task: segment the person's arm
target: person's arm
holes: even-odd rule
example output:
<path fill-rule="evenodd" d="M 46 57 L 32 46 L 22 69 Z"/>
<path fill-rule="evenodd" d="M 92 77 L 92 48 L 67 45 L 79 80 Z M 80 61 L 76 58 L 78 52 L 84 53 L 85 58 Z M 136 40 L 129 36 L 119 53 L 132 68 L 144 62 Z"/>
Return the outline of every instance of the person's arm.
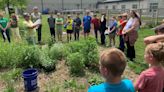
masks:
<path fill-rule="evenodd" d="M 127 30 L 125 30 L 124 29 L 123 34 L 126 34 L 134 30 L 135 30 L 135 28 L 139 26 L 139 20 L 137 20 L 139 19 L 135 20 L 134 25 L 133 23 L 132 27 Z"/>
<path fill-rule="evenodd" d="M 144 38 L 144 42 L 146 45 L 151 43 L 158 42 L 160 40 L 164 40 L 164 34 L 160 35 L 151 36 Z"/>
<path fill-rule="evenodd" d="M 137 80 L 134 84 L 134 87 L 137 92 L 142 89 L 144 89 L 147 83 L 147 79 L 145 75 L 146 74 L 141 73 Z"/>
<path fill-rule="evenodd" d="M 4 32 L 4 29 L 1 25 L 0 23 L 0 30 L 1 28 Z"/>

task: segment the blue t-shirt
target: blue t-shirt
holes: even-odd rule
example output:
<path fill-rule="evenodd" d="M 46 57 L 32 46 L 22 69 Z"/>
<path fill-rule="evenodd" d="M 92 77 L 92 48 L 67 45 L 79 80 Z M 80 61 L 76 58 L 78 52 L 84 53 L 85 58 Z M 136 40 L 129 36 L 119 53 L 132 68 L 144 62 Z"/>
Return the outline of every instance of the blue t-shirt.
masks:
<path fill-rule="evenodd" d="M 86 30 L 90 30 L 91 28 L 91 20 L 92 20 L 91 16 L 84 16 L 83 20 L 84 30 L 85 31 Z"/>
<path fill-rule="evenodd" d="M 135 92 L 135 90 L 133 86 L 132 81 L 128 80 L 129 79 L 126 79 L 122 80 L 119 84 L 115 84 L 103 83 L 98 85 L 92 86 L 88 89 L 88 92 Z"/>
<path fill-rule="evenodd" d="M 110 34 L 114 33 L 115 34 L 117 30 L 117 21 L 110 21 L 109 26 L 111 31 L 113 28 L 114 26 L 115 28 L 115 30 Z"/>

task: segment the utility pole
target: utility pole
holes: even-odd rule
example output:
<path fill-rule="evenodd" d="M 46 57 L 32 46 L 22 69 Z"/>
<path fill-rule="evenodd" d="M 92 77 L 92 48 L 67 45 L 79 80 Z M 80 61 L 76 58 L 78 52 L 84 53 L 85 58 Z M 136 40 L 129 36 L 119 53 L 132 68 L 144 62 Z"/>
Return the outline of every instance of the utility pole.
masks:
<path fill-rule="evenodd" d="M 44 11 L 44 5 L 43 0 L 41 0 L 42 12 Z"/>
<path fill-rule="evenodd" d="M 64 0 L 62 0 L 62 10 L 64 10 Z"/>
<path fill-rule="evenodd" d="M 81 10 L 82 8 L 82 0 L 81 1 Z"/>

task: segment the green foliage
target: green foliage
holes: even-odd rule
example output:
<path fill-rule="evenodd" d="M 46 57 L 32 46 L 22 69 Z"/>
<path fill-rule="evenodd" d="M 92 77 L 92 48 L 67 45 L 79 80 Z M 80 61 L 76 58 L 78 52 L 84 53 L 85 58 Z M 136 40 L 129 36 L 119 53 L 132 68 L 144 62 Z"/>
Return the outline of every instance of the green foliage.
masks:
<path fill-rule="evenodd" d="M 64 47 L 64 45 L 60 43 L 57 43 L 53 45 L 49 52 L 49 55 L 51 59 L 56 60 L 61 60 L 63 59 L 67 56 L 68 52 L 67 54 L 67 49 L 65 45 Z"/>
<path fill-rule="evenodd" d="M 2 43 L 0 46 L 0 67 L 3 68 L 13 68 L 17 66 L 18 66 L 20 59 L 22 55 L 22 51 L 23 53 L 25 48 L 26 49 L 28 47 L 22 44 L 14 44 Z"/>
<path fill-rule="evenodd" d="M 42 53 L 40 49 L 36 47 L 33 46 L 28 48 L 22 53 L 22 56 L 20 64 L 21 67 L 28 68 L 33 67 L 38 68 L 40 63 L 42 59 L 41 57 L 43 57 L 41 55 Z"/>
<path fill-rule="evenodd" d="M 90 37 L 90 38 L 87 39 L 83 44 L 84 44 L 83 49 L 82 47 L 80 52 L 83 54 L 84 60 L 85 58 L 84 63 L 85 65 L 89 65 L 98 64 L 98 53 L 97 44 L 95 40 L 95 39 Z"/>
<path fill-rule="evenodd" d="M 97 76 L 90 77 L 88 81 L 89 84 L 92 85 L 97 85 L 105 81 L 104 80 L 101 76 L 95 75 Z"/>
<path fill-rule="evenodd" d="M 77 53 L 74 53 L 70 54 L 67 58 L 67 62 L 70 68 L 70 71 L 72 74 L 81 75 L 79 74 L 83 73 L 84 65 L 84 61 L 83 57 L 81 53 L 75 52 Z"/>
<path fill-rule="evenodd" d="M 72 42 L 67 44 L 68 50 L 70 53 L 74 53 L 82 51 L 81 50 L 85 45 L 84 46 L 84 41 L 83 40 L 79 42 Z"/>
<path fill-rule="evenodd" d="M 41 64 L 45 71 L 48 72 L 49 72 L 55 69 L 56 66 L 55 66 L 57 62 L 57 60 L 54 60 L 50 59 L 49 54 L 48 56 L 49 52 L 49 48 L 45 48 L 41 50 L 43 51 L 42 52 L 41 57 L 42 55 L 41 60 Z"/>
<path fill-rule="evenodd" d="M 70 80 L 66 80 L 64 83 L 64 88 L 70 88 L 74 90 L 78 90 L 77 89 L 79 90 L 80 89 L 85 89 L 85 85 L 81 85 L 76 82 L 76 80 L 72 79 Z M 76 91 L 76 92 L 77 92 L 78 91 Z"/>

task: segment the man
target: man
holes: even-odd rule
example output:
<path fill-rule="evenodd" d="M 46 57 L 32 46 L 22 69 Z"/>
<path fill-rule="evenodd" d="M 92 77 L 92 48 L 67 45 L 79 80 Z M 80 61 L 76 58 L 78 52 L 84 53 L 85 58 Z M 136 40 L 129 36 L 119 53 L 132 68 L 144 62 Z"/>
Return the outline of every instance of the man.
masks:
<path fill-rule="evenodd" d="M 91 26 L 91 21 L 92 19 L 90 15 L 89 17 L 90 12 L 88 10 L 86 13 L 86 17 L 85 15 L 83 19 L 84 33 L 84 38 L 88 37 L 90 32 Z"/>
<path fill-rule="evenodd" d="M 38 9 L 38 7 L 34 7 L 33 9 L 33 13 L 31 15 L 32 22 L 34 23 L 39 20 L 41 21 L 42 20 L 42 16 Z M 38 43 L 41 44 L 41 39 L 42 31 L 41 33 L 42 29 L 42 24 L 40 24 L 37 29 L 36 28 L 38 35 L 37 33 L 38 37 Z"/>
<path fill-rule="evenodd" d="M 75 20 L 74 19 L 75 27 L 74 32 L 75 40 L 79 40 L 79 35 L 81 23 L 81 19 L 79 17 L 80 14 L 78 12 Z"/>
<path fill-rule="evenodd" d="M 98 31 L 101 32 L 99 31 L 100 27 L 100 20 L 98 19 L 96 14 L 95 13 L 93 20 L 92 18 L 92 22 L 94 29 L 95 36 L 97 43 L 98 41 Z"/>
<path fill-rule="evenodd" d="M 0 12 L 0 30 L 2 34 L 4 41 L 4 43 L 7 38 L 9 43 L 11 42 L 10 39 L 9 28 L 10 24 L 8 19 L 6 18 L 4 18 L 3 12 Z"/>
<path fill-rule="evenodd" d="M 63 23 L 63 19 L 60 14 L 61 13 L 57 13 L 57 17 L 55 22 L 56 24 L 56 29 L 57 33 L 58 41 L 62 41 L 62 33 Z"/>
<path fill-rule="evenodd" d="M 55 40 L 55 18 L 53 17 L 53 13 L 51 13 L 49 18 L 47 19 L 49 26 L 52 39 Z"/>

